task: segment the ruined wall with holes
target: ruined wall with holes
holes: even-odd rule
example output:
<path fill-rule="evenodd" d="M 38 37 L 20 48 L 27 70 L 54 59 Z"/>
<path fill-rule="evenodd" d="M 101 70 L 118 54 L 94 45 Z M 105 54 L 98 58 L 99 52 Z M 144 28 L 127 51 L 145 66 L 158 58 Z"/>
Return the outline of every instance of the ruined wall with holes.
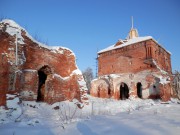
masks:
<path fill-rule="evenodd" d="M 169 76 L 163 75 L 159 72 L 152 72 L 151 70 L 147 70 L 136 73 L 132 74 L 134 73 L 128 74 L 130 73 L 118 74 L 111 74 L 102 76 L 97 79 L 93 80 L 91 84 L 91 95 L 96 97 L 107 98 L 113 98 L 119 100 L 121 95 L 120 88 L 122 84 L 123 83 L 124 83 L 128 86 L 129 92 L 128 91 L 129 97 L 137 97 L 145 99 L 150 98 L 154 99 L 161 98 L 165 101 L 170 99 L 170 98 L 172 94 Z M 139 82 L 142 86 L 142 92 L 141 97 L 139 97 L 137 92 L 138 90 L 137 85 Z"/>
<path fill-rule="evenodd" d="M 72 100 L 74 97 L 80 101 L 86 102 L 87 100 L 86 93 L 87 89 L 83 78 L 81 72 L 78 68 L 75 61 L 75 56 L 73 52 L 67 48 L 61 47 L 55 47 L 51 48 L 44 45 L 36 41 L 21 27 L 11 20 L 5 20 L 0 23 L 0 70 L 0 106 L 6 104 L 6 93 L 14 93 L 18 94 L 21 100 L 33 100 L 37 101 L 40 93 L 42 98 L 39 98 L 39 101 L 43 101 L 49 103 L 53 103 L 59 101 L 68 100 Z M 42 84 L 43 85 L 39 86 L 40 82 L 40 76 L 39 72 L 44 66 L 48 71 L 43 70 L 42 73 L 44 77 L 41 77 L 44 79 Z M 16 66 L 16 41 L 18 47 L 17 64 Z"/>
<path fill-rule="evenodd" d="M 107 98 L 121 99 L 122 94 L 121 91 L 122 84 L 127 85 L 129 92 L 128 90 L 129 97 L 150 98 L 160 98 L 165 101 L 169 100 L 172 95 L 173 95 L 172 91 L 171 82 L 171 74 L 172 74 L 170 53 L 168 52 L 153 40 L 151 39 L 144 41 L 135 43 L 130 45 L 115 49 L 103 52 L 98 54 L 98 78 L 92 81 L 91 86 L 91 95 L 96 97 Z M 115 47 L 121 44 L 116 43 Z M 136 85 L 139 83 L 140 86 Z"/>

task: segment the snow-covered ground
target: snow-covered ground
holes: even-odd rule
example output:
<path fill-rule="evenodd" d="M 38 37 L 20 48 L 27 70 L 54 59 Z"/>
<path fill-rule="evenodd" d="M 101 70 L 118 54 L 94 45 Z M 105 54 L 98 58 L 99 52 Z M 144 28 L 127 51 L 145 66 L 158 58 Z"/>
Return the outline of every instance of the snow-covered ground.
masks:
<path fill-rule="evenodd" d="M 50 105 L 44 103 L 40 103 L 24 101 L 19 105 L 19 99 L 14 95 L 7 95 L 9 99 L 14 99 L 8 101 L 7 106 L 12 109 L 6 110 L 1 107 L 0 110 L 0 135 L 40 135 L 38 134 L 47 135 L 110 135 L 175 135 L 179 135 L 180 131 L 180 105 L 178 100 L 173 99 L 167 103 L 163 103 L 158 100 L 152 100 L 130 99 L 123 101 L 119 101 L 111 99 L 101 99 L 97 98 L 89 97 L 89 105 L 84 107 L 83 109 L 79 109 L 75 104 L 78 102 L 75 100 L 72 102 L 67 101 Z"/>

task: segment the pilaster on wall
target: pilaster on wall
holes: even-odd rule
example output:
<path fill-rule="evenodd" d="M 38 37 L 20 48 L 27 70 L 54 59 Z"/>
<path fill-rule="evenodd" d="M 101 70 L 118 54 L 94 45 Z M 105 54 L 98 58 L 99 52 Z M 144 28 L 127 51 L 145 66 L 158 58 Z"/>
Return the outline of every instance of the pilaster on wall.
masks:
<path fill-rule="evenodd" d="M 151 42 L 147 42 L 146 45 L 146 59 L 148 59 L 152 58 L 152 54 L 153 52 L 151 44 Z"/>

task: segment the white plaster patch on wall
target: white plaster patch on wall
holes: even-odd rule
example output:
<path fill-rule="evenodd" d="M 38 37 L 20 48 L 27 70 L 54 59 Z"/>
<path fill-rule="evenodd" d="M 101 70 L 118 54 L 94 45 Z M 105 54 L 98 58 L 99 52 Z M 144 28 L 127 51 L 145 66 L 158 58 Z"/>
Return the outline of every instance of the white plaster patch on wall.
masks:
<path fill-rule="evenodd" d="M 27 72 L 37 72 L 37 70 L 31 69 L 25 69 L 22 71 Z"/>
<path fill-rule="evenodd" d="M 142 97 L 144 98 L 148 98 L 150 94 L 149 93 L 149 89 L 146 89 L 142 91 Z"/>
<path fill-rule="evenodd" d="M 53 78 L 57 77 L 58 78 L 63 79 L 61 80 L 66 80 L 70 78 L 70 76 L 66 77 L 62 77 L 61 75 L 55 73 L 54 75 L 53 73 Z"/>
<path fill-rule="evenodd" d="M 9 51 L 14 51 L 14 48 L 8 48 Z"/>
<path fill-rule="evenodd" d="M 19 64 L 22 65 L 26 62 L 26 58 L 24 52 L 23 50 L 19 58 Z"/>

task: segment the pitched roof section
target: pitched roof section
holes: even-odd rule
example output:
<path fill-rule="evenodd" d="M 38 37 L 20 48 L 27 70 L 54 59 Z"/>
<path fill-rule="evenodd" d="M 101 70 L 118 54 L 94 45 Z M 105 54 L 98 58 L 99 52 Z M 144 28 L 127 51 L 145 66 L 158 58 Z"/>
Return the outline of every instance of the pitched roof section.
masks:
<path fill-rule="evenodd" d="M 151 36 L 148 36 L 144 37 L 138 37 L 127 40 L 128 41 L 122 44 L 117 46 L 113 45 L 106 48 L 98 52 L 98 54 L 112 50 L 124 47 L 130 45 L 131 45 L 135 43 L 136 43 L 148 40 L 153 39 Z"/>
<path fill-rule="evenodd" d="M 138 37 L 126 40 L 127 41 L 123 40 L 126 41 L 124 43 L 120 42 L 123 44 L 117 45 L 115 44 L 108 47 L 104 49 L 99 51 L 98 54 L 100 54 L 104 52 L 106 52 L 112 50 L 113 50 L 127 46 L 137 43 L 144 41 L 151 40 L 152 40 L 160 46 L 170 54 L 172 53 L 168 51 L 154 39 L 153 38 L 152 36 L 146 36 L 144 37 Z"/>

